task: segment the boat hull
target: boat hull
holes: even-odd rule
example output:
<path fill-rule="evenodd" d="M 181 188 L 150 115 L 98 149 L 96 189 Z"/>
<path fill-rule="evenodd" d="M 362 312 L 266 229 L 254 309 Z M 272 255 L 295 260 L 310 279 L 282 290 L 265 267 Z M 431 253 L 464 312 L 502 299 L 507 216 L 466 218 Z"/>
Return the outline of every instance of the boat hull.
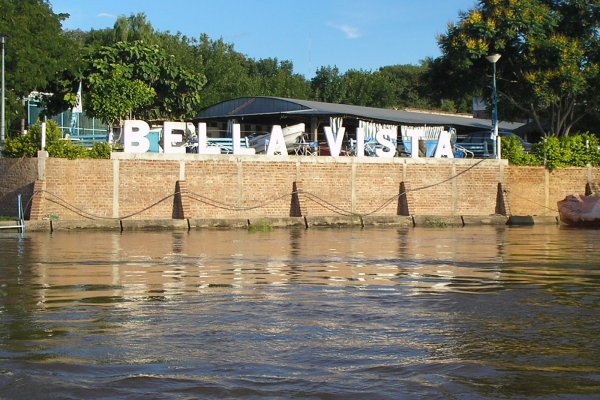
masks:
<path fill-rule="evenodd" d="M 570 226 L 583 227 L 600 228 L 600 197 L 594 196 L 585 196 L 576 194 L 567 196 L 562 200 L 557 202 L 557 205 L 561 222 L 562 222 Z"/>

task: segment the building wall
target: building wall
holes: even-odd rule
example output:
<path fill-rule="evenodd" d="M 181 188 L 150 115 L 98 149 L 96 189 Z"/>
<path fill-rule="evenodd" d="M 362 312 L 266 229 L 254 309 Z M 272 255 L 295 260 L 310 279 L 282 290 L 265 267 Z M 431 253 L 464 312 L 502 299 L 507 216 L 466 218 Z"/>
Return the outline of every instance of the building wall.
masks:
<path fill-rule="evenodd" d="M 40 208 L 31 219 L 53 217 L 61 220 L 96 219 L 162 219 L 181 218 L 198 219 L 213 218 L 218 219 L 303 216 L 334 216 L 355 214 L 381 216 L 400 215 L 401 190 L 406 189 L 409 215 L 467 216 L 486 216 L 496 214 L 501 196 L 507 197 L 510 215 L 557 215 L 556 202 L 571 193 L 584 193 L 586 184 L 600 180 L 600 168 L 571 168 L 550 172 L 540 167 L 511 167 L 504 160 L 420 159 L 395 158 L 391 160 L 347 157 L 290 157 L 283 159 L 264 156 L 234 156 L 168 155 L 160 154 L 130 155 L 115 153 L 112 160 L 71 160 L 51 158 L 42 159 L 43 168 L 38 172 L 37 159 L 8 160 L 0 159 L 2 194 L 1 209 L 11 209 L 13 193 L 27 187 L 31 194 L 36 175 L 44 191 L 35 206 Z"/>

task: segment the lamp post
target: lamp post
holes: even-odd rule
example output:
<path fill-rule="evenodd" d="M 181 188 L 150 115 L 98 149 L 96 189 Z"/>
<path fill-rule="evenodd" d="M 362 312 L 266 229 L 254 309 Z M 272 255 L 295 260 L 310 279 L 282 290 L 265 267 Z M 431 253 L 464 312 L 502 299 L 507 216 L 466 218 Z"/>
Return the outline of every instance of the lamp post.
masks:
<path fill-rule="evenodd" d="M 5 44 L 8 38 L 5 34 L 0 34 L 1 53 L 1 101 L 0 132 L 0 147 L 4 147 L 5 137 L 5 126 L 6 128 L 5 119 L 5 55 Z"/>
<path fill-rule="evenodd" d="M 499 158 L 499 152 L 497 151 L 498 143 L 498 118 L 497 101 L 496 78 L 496 62 L 500 59 L 501 55 L 496 53 L 485 57 L 493 66 L 493 80 L 492 103 L 493 107 L 492 112 L 492 128 L 491 137 L 493 141 L 493 152 L 494 158 Z"/>

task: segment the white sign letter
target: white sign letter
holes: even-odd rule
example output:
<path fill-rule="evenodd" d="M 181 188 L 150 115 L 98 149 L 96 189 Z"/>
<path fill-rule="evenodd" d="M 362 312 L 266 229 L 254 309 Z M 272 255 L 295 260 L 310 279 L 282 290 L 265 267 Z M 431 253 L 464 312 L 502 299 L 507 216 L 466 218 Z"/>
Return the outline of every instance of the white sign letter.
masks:
<path fill-rule="evenodd" d="M 434 157 L 437 158 L 445 157 L 450 158 L 454 158 L 451 141 L 451 137 L 449 131 L 442 131 L 439 136 L 437 145 Z"/>
<path fill-rule="evenodd" d="M 419 158 L 419 140 L 421 136 L 421 132 L 419 130 L 415 129 L 411 129 L 406 132 L 407 136 L 411 138 L 411 158 Z"/>
<path fill-rule="evenodd" d="M 252 148 L 241 147 L 241 133 L 239 124 L 233 124 L 232 126 L 233 154 L 237 154 L 254 155 L 256 149 Z"/>
<path fill-rule="evenodd" d="M 396 147 L 394 143 L 397 139 L 397 135 L 390 129 L 384 129 L 376 132 L 376 141 L 384 147 L 382 148 L 378 148 L 375 150 L 377 157 L 387 158 L 391 158 L 395 157 Z"/>
<path fill-rule="evenodd" d="M 208 146 L 207 136 L 207 132 L 206 123 L 199 123 L 197 131 L 198 131 L 198 154 L 220 154 L 220 148 L 217 146 Z"/>
<path fill-rule="evenodd" d="M 283 131 L 280 125 L 273 125 L 267 149 L 267 156 L 274 156 L 277 152 L 284 156 L 288 154 L 284 136 Z"/>
<path fill-rule="evenodd" d="M 144 153 L 148 151 L 150 147 L 150 142 L 146 136 L 149 132 L 150 129 L 148 124 L 144 121 L 138 120 L 124 120 L 123 145 L 125 153 Z"/>
<path fill-rule="evenodd" d="M 334 157 L 338 157 L 341 151 L 342 144 L 345 131 L 345 127 L 339 127 L 336 133 L 335 138 L 334 137 L 331 127 L 325 125 L 324 129 L 326 136 L 327 141 L 330 149 L 330 155 Z"/>
<path fill-rule="evenodd" d="M 357 128 L 356 135 L 356 149 L 355 156 L 359 157 L 363 157 L 365 156 L 364 152 L 365 148 L 364 144 L 365 140 L 365 135 L 364 128 Z"/>
<path fill-rule="evenodd" d="M 186 128 L 186 122 L 171 122 L 165 121 L 163 128 L 163 145 L 164 153 L 171 154 L 185 154 L 186 150 L 183 141 L 183 132 L 185 132 Z M 181 131 L 182 133 L 173 133 L 173 131 Z"/>

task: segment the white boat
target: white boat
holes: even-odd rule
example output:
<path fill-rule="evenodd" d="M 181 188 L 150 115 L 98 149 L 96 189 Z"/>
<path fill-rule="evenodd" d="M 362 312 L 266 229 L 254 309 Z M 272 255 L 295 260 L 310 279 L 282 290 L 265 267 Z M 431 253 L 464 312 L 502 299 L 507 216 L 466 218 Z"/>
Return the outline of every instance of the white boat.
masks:
<path fill-rule="evenodd" d="M 298 142 L 299 138 L 304 134 L 305 130 L 305 123 L 300 123 L 298 124 L 282 128 L 284 138 L 286 146 L 289 148 L 294 144 Z M 254 136 L 249 137 L 249 146 L 255 149 L 257 154 L 266 152 L 271 134 L 265 134 Z"/>

